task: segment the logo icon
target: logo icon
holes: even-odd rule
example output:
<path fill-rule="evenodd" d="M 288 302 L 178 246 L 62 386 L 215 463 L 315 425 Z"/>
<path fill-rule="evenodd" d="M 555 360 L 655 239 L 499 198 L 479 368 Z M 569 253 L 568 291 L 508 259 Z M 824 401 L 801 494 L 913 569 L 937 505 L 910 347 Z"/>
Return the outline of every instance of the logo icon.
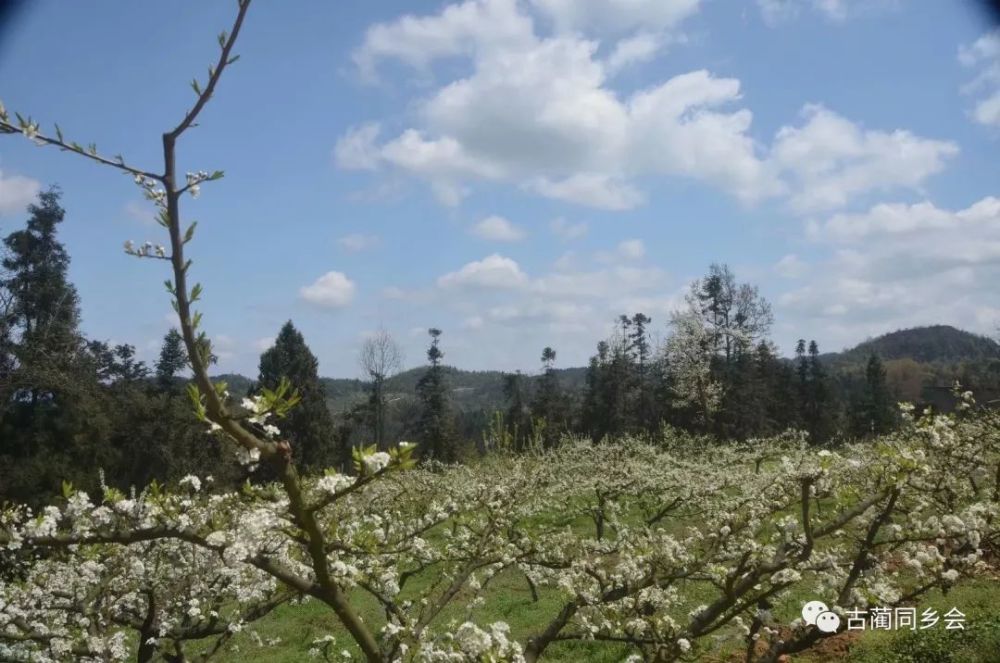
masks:
<path fill-rule="evenodd" d="M 814 600 L 805 604 L 802 610 L 802 617 L 805 623 L 809 625 L 816 625 L 816 622 L 819 615 L 828 611 L 828 608 L 824 602 Z"/>
<path fill-rule="evenodd" d="M 820 631 L 824 633 L 834 633 L 839 629 L 841 622 L 840 617 L 835 613 L 829 610 L 828 606 L 824 602 L 815 600 L 806 603 L 802 609 L 802 617 L 805 623 L 809 625 L 814 625 Z"/>

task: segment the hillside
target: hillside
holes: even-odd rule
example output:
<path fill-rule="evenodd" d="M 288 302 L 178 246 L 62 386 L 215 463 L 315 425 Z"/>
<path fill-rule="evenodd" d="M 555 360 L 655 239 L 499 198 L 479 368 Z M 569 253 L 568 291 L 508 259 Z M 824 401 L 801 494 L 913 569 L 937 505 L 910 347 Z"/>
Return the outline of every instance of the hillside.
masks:
<path fill-rule="evenodd" d="M 1000 345 L 992 339 L 946 325 L 935 325 L 894 331 L 865 341 L 850 349 L 837 353 L 823 354 L 822 358 L 832 366 L 863 363 L 874 353 L 884 360 L 910 359 L 920 363 L 957 363 L 967 361 L 979 361 L 991 359 L 1000 359 Z"/>
<path fill-rule="evenodd" d="M 899 397 L 909 400 L 937 400 L 928 396 L 927 390 L 947 391 L 955 379 L 966 380 L 969 365 L 978 371 L 991 371 L 1000 365 L 1000 345 L 994 340 L 946 325 L 936 325 L 894 331 L 866 341 L 842 352 L 822 354 L 821 359 L 835 373 L 850 379 L 858 377 L 871 354 L 877 354 L 886 364 L 890 385 Z M 500 371 L 471 371 L 445 366 L 452 399 L 457 410 L 469 413 L 503 408 L 504 399 L 503 390 L 504 373 Z M 321 378 L 331 410 L 343 413 L 366 399 L 366 382 L 356 378 Z M 392 377 L 387 383 L 389 399 L 403 405 L 414 398 L 417 383 L 424 372 L 424 367 L 415 367 Z M 579 392 L 584 389 L 586 370 L 583 366 L 557 369 L 562 387 L 568 391 Z M 218 377 L 229 382 L 232 394 L 245 393 L 252 380 L 241 375 L 227 374 Z"/>

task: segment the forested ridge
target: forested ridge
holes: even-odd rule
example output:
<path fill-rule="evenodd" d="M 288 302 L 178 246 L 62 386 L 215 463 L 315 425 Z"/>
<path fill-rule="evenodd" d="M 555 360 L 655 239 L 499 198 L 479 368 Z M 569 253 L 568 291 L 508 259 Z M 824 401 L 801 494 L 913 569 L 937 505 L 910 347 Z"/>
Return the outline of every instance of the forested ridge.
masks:
<path fill-rule="evenodd" d="M 839 353 L 821 353 L 815 342 L 800 341 L 794 357 L 780 357 L 768 337 L 773 318 L 768 302 L 752 284 L 740 283 L 726 265 L 712 265 L 707 275 L 692 284 L 686 307 L 669 320 L 655 321 L 640 312 L 619 317 L 612 337 L 598 342 L 588 367 L 559 368 L 557 349 L 543 348 L 538 367 L 521 372 L 467 371 L 446 364 L 447 334 L 433 329 L 426 365 L 404 370 L 397 364 L 367 371 L 365 379 L 324 379 L 317 374 L 318 361 L 291 320 L 281 329 L 273 346 L 262 354 L 258 376 L 219 375 L 234 398 L 254 394 L 290 379 L 302 399 L 285 424 L 296 454 L 307 467 L 346 466 L 351 447 L 375 442 L 381 449 L 401 440 L 423 441 L 422 454 L 441 459 L 470 458 L 499 443 L 516 449 L 555 446 L 563 435 L 584 435 L 596 440 L 624 435 L 653 435 L 665 425 L 722 439 L 744 440 L 794 429 L 807 431 L 814 444 L 861 438 L 891 431 L 898 422 L 896 403 L 902 400 L 948 412 L 953 406 L 952 386 L 958 381 L 988 403 L 999 396 L 1000 354 L 996 341 L 943 325 L 892 332 Z M 87 338 L 79 325 L 79 298 L 67 275 L 70 258 L 57 236 L 66 215 L 57 189 L 51 189 L 29 208 L 25 226 L 5 235 L 2 286 L 4 309 L 0 340 L 0 433 L 0 498 L 36 501 L 58 494 L 65 479 L 79 486 L 96 486 L 100 469 L 108 483 L 127 490 L 209 469 L 222 484 L 268 478 L 235 464 L 192 414 L 184 376 L 188 359 L 180 333 L 170 330 L 152 367 L 137 359 L 134 346 Z M 665 343 L 655 347 L 650 338 L 655 324 L 670 332 Z M 382 351 L 396 348 L 391 336 L 384 332 Z"/>

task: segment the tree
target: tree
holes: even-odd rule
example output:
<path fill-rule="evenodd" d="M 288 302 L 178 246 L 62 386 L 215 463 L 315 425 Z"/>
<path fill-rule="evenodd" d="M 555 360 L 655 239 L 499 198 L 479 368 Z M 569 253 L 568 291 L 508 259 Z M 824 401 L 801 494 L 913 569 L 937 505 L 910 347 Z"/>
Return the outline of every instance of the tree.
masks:
<path fill-rule="evenodd" d="M 375 444 L 380 451 L 386 449 L 385 432 L 385 412 L 386 408 L 385 381 L 402 368 L 402 350 L 387 331 L 381 328 L 364 340 L 359 355 L 359 365 L 371 381 L 371 391 L 370 400 L 372 412 L 372 425 L 375 435 Z"/>
<path fill-rule="evenodd" d="M 507 406 L 505 425 L 515 451 L 524 451 L 528 446 L 527 441 L 532 428 L 531 411 L 524 376 L 519 372 L 504 375 L 503 382 L 503 391 Z"/>
<path fill-rule="evenodd" d="M 155 365 L 156 375 L 162 386 L 170 385 L 175 375 L 184 369 L 187 364 L 187 354 L 183 344 L 183 338 L 176 328 L 171 328 L 164 337 L 159 357 Z"/>
<path fill-rule="evenodd" d="M 299 394 L 301 400 L 279 425 L 283 434 L 290 441 L 295 458 L 305 467 L 314 468 L 325 467 L 334 461 L 336 451 L 333 447 L 334 429 L 332 420 L 318 376 L 318 361 L 306 344 L 302 335 L 289 319 L 282 327 L 273 346 L 262 354 L 259 363 L 258 387 L 276 390 L 283 380 L 287 380 Z"/>
<path fill-rule="evenodd" d="M 706 430 L 711 428 L 722 397 L 722 387 L 713 375 L 712 368 L 715 342 L 710 329 L 703 324 L 703 318 L 697 309 L 690 307 L 687 311 L 675 312 L 671 319 L 672 334 L 667 339 L 665 350 L 665 360 L 669 368 L 669 382 L 674 407 L 690 410 L 697 425 Z"/>
<path fill-rule="evenodd" d="M 432 328 L 427 331 L 431 338 L 431 343 L 427 352 L 429 367 L 416 385 L 417 394 L 422 404 L 422 411 L 418 425 L 418 433 L 422 454 L 425 458 L 448 462 L 455 460 L 455 445 L 453 437 L 453 424 L 449 407 L 446 381 L 441 363 L 444 355 L 439 346 L 441 330 Z"/>
<path fill-rule="evenodd" d="M 60 191 L 54 187 L 39 194 L 38 203 L 28 206 L 29 218 L 25 228 L 11 233 L 3 241 L 7 254 L 1 262 L 7 274 L 0 286 L 11 297 L 3 327 L 6 338 L 16 338 L 12 348 L 13 362 L 20 369 L 18 380 L 28 391 L 31 403 L 51 395 L 53 389 L 67 383 L 67 366 L 75 360 L 83 342 L 78 330 L 79 305 L 77 292 L 68 279 L 69 256 L 57 236 L 58 225 L 64 220 L 65 212 L 60 205 Z"/>
<path fill-rule="evenodd" d="M 544 426 L 542 433 L 544 442 L 546 447 L 555 446 L 566 427 L 566 415 L 562 392 L 554 366 L 557 352 L 550 347 L 544 347 L 541 357 L 543 372 L 538 381 L 538 386 L 531 407 L 532 416 Z"/>
<path fill-rule="evenodd" d="M 735 277 L 727 265 L 712 264 L 707 276 L 693 283 L 687 299 L 690 308 L 698 311 L 707 330 L 709 339 L 714 352 L 722 355 L 727 365 L 743 353 L 752 349 L 757 342 L 767 336 L 773 323 L 773 316 L 770 304 L 760 295 L 757 287 L 747 283 L 737 284 Z"/>
<path fill-rule="evenodd" d="M 859 402 L 853 407 L 854 417 L 852 424 L 853 433 L 861 437 L 885 434 L 893 429 L 895 424 L 895 416 L 891 394 L 887 386 L 886 371 L 878 355 L 871 354 L 866 365 L 864 389 Z"/>

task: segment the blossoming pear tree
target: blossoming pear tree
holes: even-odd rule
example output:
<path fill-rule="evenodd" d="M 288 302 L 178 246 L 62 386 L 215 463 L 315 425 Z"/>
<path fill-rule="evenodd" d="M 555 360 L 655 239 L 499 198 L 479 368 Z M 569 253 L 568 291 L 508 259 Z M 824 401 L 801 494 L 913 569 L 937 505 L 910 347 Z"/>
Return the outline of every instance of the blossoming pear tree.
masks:
<path fill-rule="evenodd" d="M 240 0 L 233 28 L 219 36 L 220 53 L 204 84 L 194 80 L 195 104 L 163 137 L 163 170 L 146 170 L 65 139 L 59 127 L 49 136 L 32 119 L 0 109 L 0 131 L 61 149 L 128 174 L 156 207 L 168 243 L 126 244 L 125 251 L 136 258 L 166 261 L 173 275 L 165 284 L 173 300 L 194 376 L 190 391 L 196 417 L 235 448 L 243 463 L 273 465 L 277 482 L 222 493 L 204 490 L 207 477 L 189 477 L 173 488 L 153 484 L 134 496 L 107 489 L 97 500 L 67 485 L 63 499 L 37 513 L 19 505 L 0 509 L 0 548 L 21 560 L 0 586 L 0 655 L 16 661 L 207 659 L 231 646 L 240 631 L 290 599 L 318 601 L 331 610 L 330 633 L 313 642 L 315 655 L 333 660 L 341 649 L 369 661 L 537 661 L 571 643 L 626 649 L 633 660 L 690 660 L 727 642 L 743 650 L 746 661 L 769 661 L 810 647 L 829 635 L 800 620 L 781 622 L 771 608 L 805 592 L 843 615 L 850 609 L 906 604 L 984 570 L 984 552 L 1000 541 L 1000 422 L 995 412 L 977 410 L 971 394 L 963 394 L 964 410 L 952 416 L 910 413 L 904 430 L 871 443 L 818 451 L 796 433 L 739 445 L 717 445 L 667 432 L 655 442 L 624 439 L 598 445 L 569 441 L 557 448 L 515 456 L 496 454 L 468 466 L 414 465 L 412 444 L 381 451 L 373 446 L 353 450 L 354 474 L 328 470 L 314 477 L 299 474 L 279 424 L 298 399 L 288 382 L 237 403 L 207 373 L 211 347 L 195 307 L 203 288 L 188 284 L 191 261 L 184 256 L 196 224 L 182 224 L 180 203 L 222 172 L 176 173 L 176 148 L 217 89 L 251 2 Z M 520 583 L 551 610 L 523 633 L 488 617 L 498 583 Z M 378 605 L 377 618 L 362 618 L 362 605 Z"/>

